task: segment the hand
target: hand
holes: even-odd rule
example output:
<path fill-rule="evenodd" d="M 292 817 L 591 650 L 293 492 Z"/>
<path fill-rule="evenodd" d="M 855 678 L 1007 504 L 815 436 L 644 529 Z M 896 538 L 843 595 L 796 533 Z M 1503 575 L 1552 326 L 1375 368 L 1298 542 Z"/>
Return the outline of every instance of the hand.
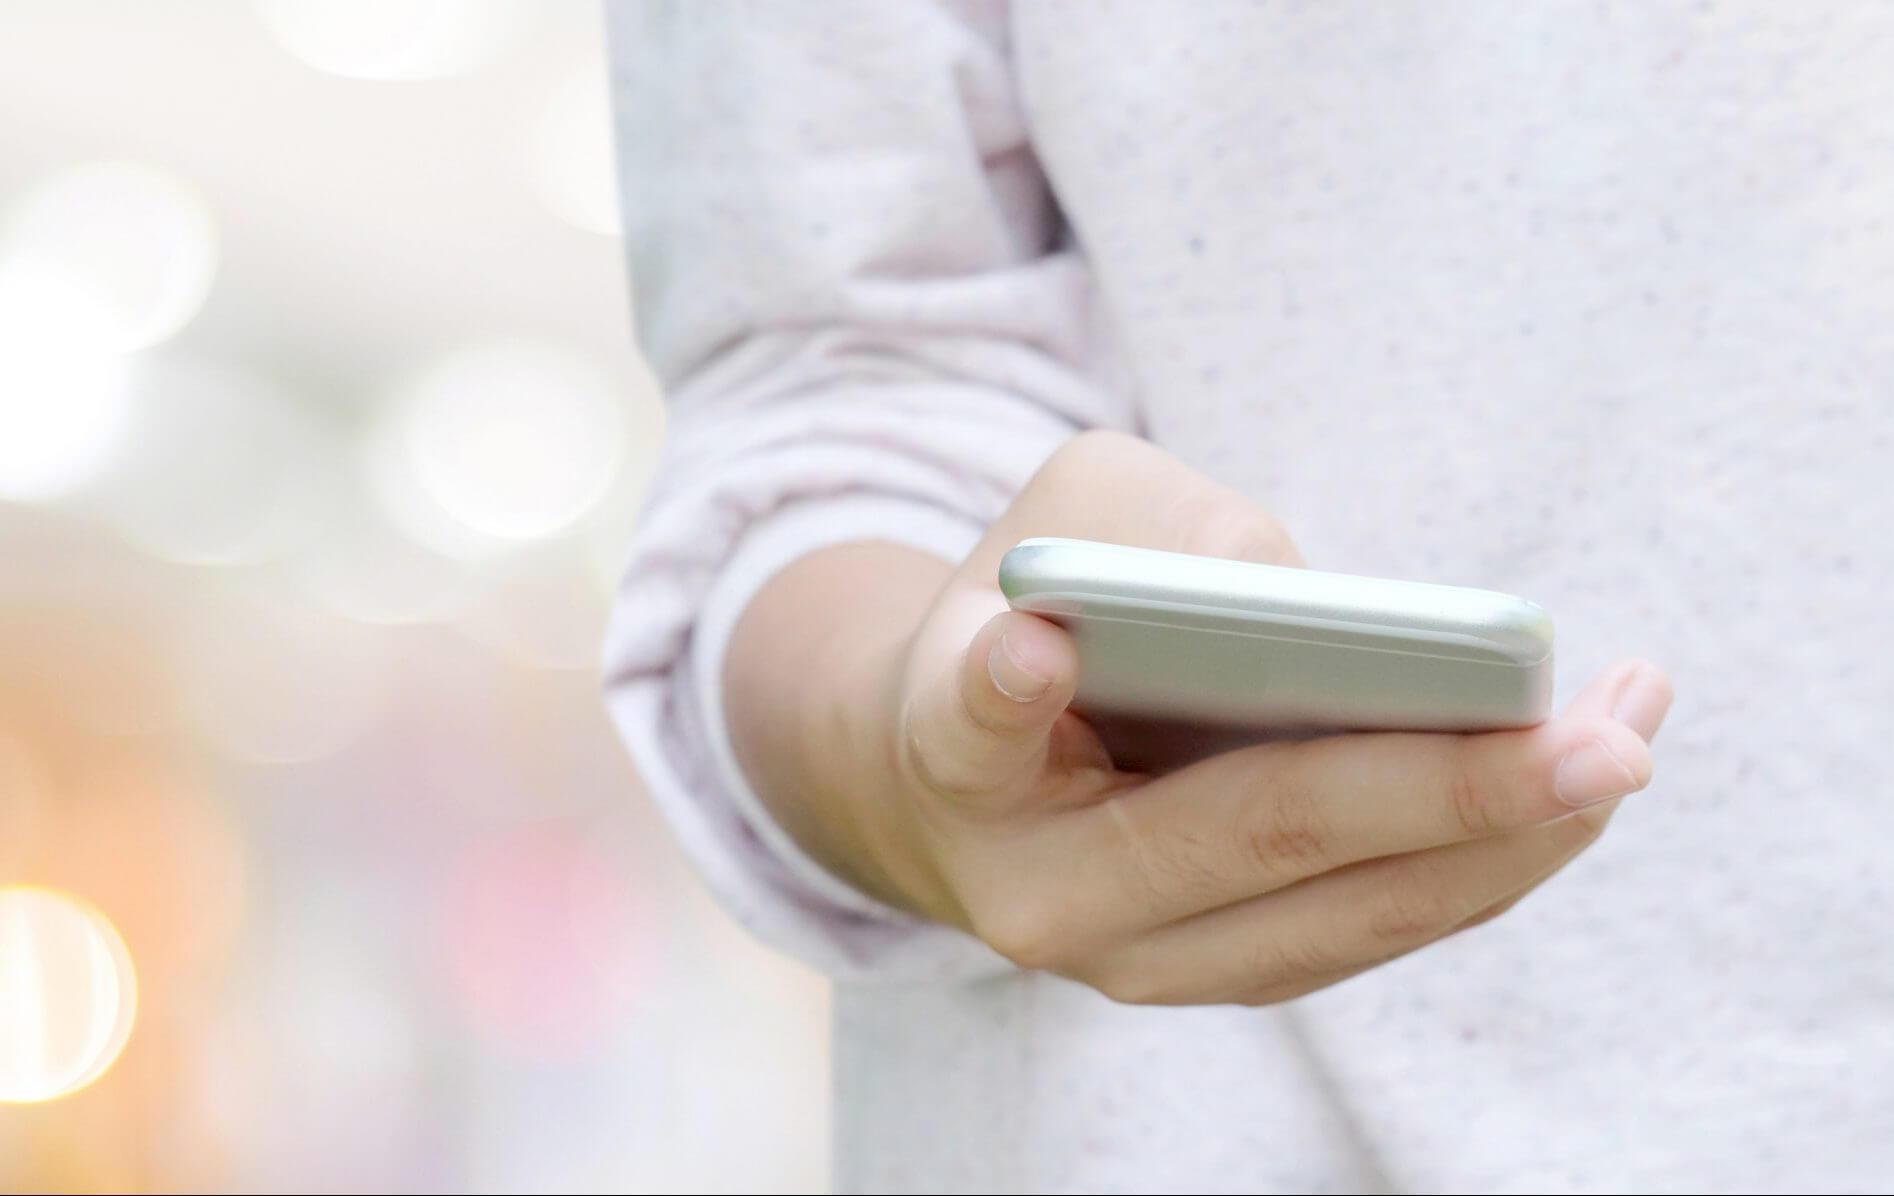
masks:
<path fill-rule="evenodd" d="M 1501 913 L 1596 839 L 1619 798 L 1650 781 L 1648 744 L 1670 704 L 1669 682 L 1654 665 L 1626 661 L 1594 680 L 1567 712 L 1534 729 L 1476 734 L 1361 733 L 1241 748 L 1156 778 L 1118 770 L 1087 723 L 1068 709 L 1079 669 L 1072 639 L 1052 622 L 1007 610 L 995 582 L 999 556 L 1026 536 L 1063 535 L 1280 564 L 1302 563 L 1286 534 L 1261 508 L 1138 439 L 1094 432 L 1073 440 L 1052 458 L 942 586 L 914 632 L 859 655 L 837 675 L 855 678 L 822 722 L 834 730 L 807 758 L 835 762 L 817 788 L 834 794 L 850 833 L 800 835 L 834 866 L 887 899 L 973 933 L 1020 966 L 1053 971 L 1134 1003 L 1272 1003 L 1317 989 Z"/>

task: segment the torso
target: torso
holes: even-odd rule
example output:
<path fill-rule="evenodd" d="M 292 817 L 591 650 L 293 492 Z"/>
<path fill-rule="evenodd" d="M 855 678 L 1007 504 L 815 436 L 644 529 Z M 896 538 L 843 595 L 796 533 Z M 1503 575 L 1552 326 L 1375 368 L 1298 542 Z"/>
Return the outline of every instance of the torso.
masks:
<path fill-rule="evenodd" d="M 1601 844 L 1505 919 L 1282 1010 L 1130 1011 L 1043 976 L 930 995 L 858 989 L 842 994 L 840 1076 L 844 1186 L 891 1182 L 905 1169 L 887 1091 L 962 1077 L 942 1091 L 970 1151 L 1025 1152 L 998 1175 L 1049 1189 L 1387 1183 L 1418 1188 L 1876 1187 L 1894 1174 L 1893 775 L 1885 753 L 1894 701 L 1889 605 L 1894 411 L 1894 9 L 1859 4 L 1521 5 L 1487 1 L 1449 6 L 1030 4 L 1015 12 L 1015 57 L 1041 160 L 1096 277 L 1103 344 L 1133 387 L 1150 437 L 1274 509 L 1317 567 L 1505 589 L 1539 600 L 1558 620 L 1563 695 L 1612 657 L 1644 653 L 1671 668 L 1680 697 L 1657 748 L 1658 783 L 1627 802 Z M 850 1064 L 874 1034 L 875 1068 Z"/>

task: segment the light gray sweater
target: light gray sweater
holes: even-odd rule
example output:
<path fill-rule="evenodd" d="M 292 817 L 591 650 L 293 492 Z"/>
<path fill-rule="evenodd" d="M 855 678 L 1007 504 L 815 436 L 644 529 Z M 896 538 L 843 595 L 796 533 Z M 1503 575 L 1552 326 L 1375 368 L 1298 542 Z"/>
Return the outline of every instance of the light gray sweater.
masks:
<path fill-rule="evenodd" d="M 1716 4 L 1512 3 L 807 0 L 612 6 L 621 168 L 642 341 L 671 394 L 670 440 L 607 648 L 612 706 L 656 799 L 728 908 L 757 933 L 837 975 L 837 1183 L 846 1190 L 1862 1190 L 1894 1188 L 1893 642 L 1889 605 L 1894 573 L 1894 4 L 1745 0 Z M 721 718 L 721 651 L 735 617 L 770 573 L 814 545 L 888 536 L 954 557 L 1059 441 L 1084 426 L 1131 427 L 1273 509 L 1319 568 L 1500 588 L 1535 598 L 1559 620 L 1562 694 L 1615 655 L 1647 653 L 1671 668 L 1681 697 L 1657 746 L 1658 782 L 1626 803 L 1603 842 L 1505 918 L 1283 1008 L 1128 1009 L 1051 976 L 1016 974 L 973 941 L 882 908 L 822 873 L 769 820 L 733 762 Z"/>

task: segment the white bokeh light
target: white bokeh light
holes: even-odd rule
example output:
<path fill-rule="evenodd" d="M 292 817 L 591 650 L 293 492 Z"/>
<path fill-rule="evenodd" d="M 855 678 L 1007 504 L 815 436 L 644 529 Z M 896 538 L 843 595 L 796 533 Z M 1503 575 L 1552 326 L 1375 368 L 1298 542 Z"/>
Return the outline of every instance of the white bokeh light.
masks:
<path fill-rule="evenodd" d="M 275 40 L 298 59 L 319 70 L 346 77 L 375 80 L 411 80 L 441 78 L 471 72 L 494 58 L 529 25 L 534 8 L 524 0 L 257 0 L 258 15 Z"/>
<path fill-rule="evenodd" d="M 36 184 L 11 205 L 0 234 L 0 261 L 58 278 L 84 295 L 103 319 L 104 347 L 124 353 L 156 344 L 176 334 L 198 313 L 210 292 L 218 257 L 216 225 L 207 206 L 194 189 L 160 170 L 129 162 L 98 162 L 71 167 Z"/>
<path fill-rule="evenodd" d="M 14 261 L 0 263 L 0 500 L 45 501 L 63 497 L 85 486 L 116 456 L 126 437 L 129 411 L 124 360 L 108 347 L 109 317 L 86 291 L 72 285 L 63 275 Z"/>
<path fill-rule="evenodd" d="M 389 422 L 370 443 L 374 488 L 396 522 L 422 542 L 451 555 L 466 556 L 562 533 L 594 507 L 610 488 L 624 457 L 624 417 L 611 381 L 584 358 L 557 346 L 522 339 L 479 345 L 449 355 L 408 383 L 393 406 Z"/>
<path fill-rule="evenodd" d="M 576 227 L 612 237 L 622 233 L 613 147 L 613 130 L 608 77 L 602 63 L 588 63 L 558 83 L 546 100 L 533 129 L 529 155 L 530 178 L 535 191 L 554 214 Z"/>
<path fill-rule="evenodd" d="M 136 1011 L 136 982 L 130 958 L 119 935 L 102 914 L 61 893 L 35 886 L 0 887 L 0 1102 L 36 1102 L 58 1098 L 90 1084 L 110 1066 L 128 1041 Z"/>
<path fill-rule="evenodd" d="M 124 454 L 101 478 L 90 504 L 135 545 L 161 559 L 194 564 L 237 564 L 282 556 L 308 538 L 321 517 L 318 508 L 327 500 L 319 485 L 323 431 L 307 412 L 264 379 L 220 362 L 166 355 L 136 360 L 130 377 L 132 452 Z"/>

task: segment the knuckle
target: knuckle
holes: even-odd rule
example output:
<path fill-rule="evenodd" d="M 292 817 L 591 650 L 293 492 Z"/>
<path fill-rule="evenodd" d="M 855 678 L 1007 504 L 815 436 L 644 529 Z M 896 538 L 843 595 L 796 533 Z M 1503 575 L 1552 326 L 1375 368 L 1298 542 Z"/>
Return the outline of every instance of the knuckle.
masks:
<path fill-rule="evenodd" d="M 978 787 L 968 773 L 958 766 L 951 753 L 945 750 L 931 737 L 918 732 L 910 723 L 907 731 L 900 739 L 900 761 L 903 771 L 912 783 L 925 790 L 947 798 L 968 798 L 977 796 Z"/>
<path fill-rule="evenodd" d="M 1237 835 L 1246 865 L 1272 888 L 1323 871 L 1332 857 L 1332 832 L 1325 814 L 1315 796 L 1303 788 L 1285 787 Z"/>
<path fill-rule="evenodd" d="M 1261 992 L 1318 987 L 1323 980 L 1345 966 L 1332 942 L 1305 936 L 1292 936 L 1287 938 L 1268 938 L 1260 940 L 1251 947 L 1247 975 Z"/>
<path fill-rule="evenodd" d="M 946 717 L 916 713 L 916 703 L 911 701 L 899 724 L 901 728 L 893 754 L 899 775 L 908 783 L 948 800 L 968 800 L 984 797 L 1008 784 L 1008 778 L 985 766 L 981 750 L 982 739 L 1006 739 L 1017 731 L 998 727 L 990 715 L 981 715 L 977 702 L 969 701 L 963 691 L 954 701 L 956 712 Z"/>
<path fill-rule="evenodd" d="M 1505 829 L 1504 802 L 1500 793 L 1487 777 L 1475 757 L 1474 740 L 1463 739 L 1448 761 L 1444 783 L 1452 825 L 1466 838 L 1476 839 L 1488 837 Z"/>
<path fill-rule="evenodd" d="M 1219 887 L 1217 871 L 1212 862 L 1217 848 L 1185 828 L 1178 828 L 1160 840 L 1139 834 L 1134 838 L 1137 873 L 1155 907 L 1164 908 L 1206 894 L 1214 894 Z"/>
<path fill-rule="evenodd" d="M 1130 862 L 1129 873 L 1149 908 L 1161 911 L 1205 894 L 1214 894 L 1219 886 L 1215 864 L 1218 845 L 1207 843 L 1188 826 L 1173 826 L 1159 836 L 1142 825 L 1128 810 L 1121 796 L 1107 797 L 1101 808 L 1110 818 L 1122 847 L 1123 854 Z"/>

